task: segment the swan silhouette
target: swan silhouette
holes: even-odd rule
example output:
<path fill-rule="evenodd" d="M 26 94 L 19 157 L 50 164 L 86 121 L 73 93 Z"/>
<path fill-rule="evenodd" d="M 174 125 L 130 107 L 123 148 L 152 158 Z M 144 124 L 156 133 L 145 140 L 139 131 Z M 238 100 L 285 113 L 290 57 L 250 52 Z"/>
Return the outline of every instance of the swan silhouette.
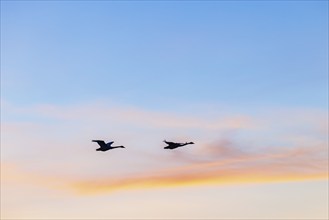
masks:
<path fill-rule="evenodd" d="M 96 151 L 105 151 L 117 148 L 126 148 L 123 146 L 110 146 L 114 143 L 113 141 L 108 143 L 106 143 L 102 140 L 92 140 L 92 142 L 97 142 L 100 147 L 101 148 L 96 149 Z"/>
<path fill-rule="evenodd" d="M 164 147 L 164 149 L 173 149 L 184 146 L 190 144 L 194 144 L 194 142 L 178 143 L 171 142 L 167 142 L 165 139 L 164 142 L 169 146 Z"/>

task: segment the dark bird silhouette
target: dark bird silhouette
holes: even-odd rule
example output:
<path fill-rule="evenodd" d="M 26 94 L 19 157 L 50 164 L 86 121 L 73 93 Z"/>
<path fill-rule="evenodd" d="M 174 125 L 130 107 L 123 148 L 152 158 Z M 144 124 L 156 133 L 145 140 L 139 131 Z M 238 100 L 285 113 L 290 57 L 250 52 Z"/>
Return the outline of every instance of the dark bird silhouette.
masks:
<path fill-rule="evenodd" d="M 102 140 L 92 140 L 92 142 L 97 142 L 100 147 L 101 148 L 96 149 L 96 151 L 105 151 L 117 148 L 126 148 L 123 146 L 110 146 L 114 143 L 113 141 L 108 143 L 106 143 Z"/>
<path fill-rule="evenodd" d="M 166 149 L 173 149 L 184 146 L 190 144 L 194 144 L 194 142 L 178 143 L 170 142 L 166 142 L 168 141 L 164 140 L 165 143 L 169 145 L 163 148 Z"/>

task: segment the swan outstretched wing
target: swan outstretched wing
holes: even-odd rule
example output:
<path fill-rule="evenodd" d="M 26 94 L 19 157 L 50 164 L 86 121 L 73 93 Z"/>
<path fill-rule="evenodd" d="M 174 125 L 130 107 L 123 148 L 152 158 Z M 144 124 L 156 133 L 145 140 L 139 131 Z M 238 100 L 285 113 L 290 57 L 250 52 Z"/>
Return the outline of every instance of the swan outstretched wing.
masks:
<path fill-rule="evenodd" d="M 105 145 L 110 146 L 114 143 L 114 141 L 110 142 L 109 142 Z"/>
<path fill-rule="evenodd" d="M 177 143 L 171 142 L 167 142 L 165 139 L 164 141 L 165 143 L 169 145 L 177 145 Z"/>
<path fill-rule="evenodd" d="M 92 140 L 92 142 L 97 142 L 99 146 L 103 148 L 108 146 L 106 144 L 103 140 Z"/>

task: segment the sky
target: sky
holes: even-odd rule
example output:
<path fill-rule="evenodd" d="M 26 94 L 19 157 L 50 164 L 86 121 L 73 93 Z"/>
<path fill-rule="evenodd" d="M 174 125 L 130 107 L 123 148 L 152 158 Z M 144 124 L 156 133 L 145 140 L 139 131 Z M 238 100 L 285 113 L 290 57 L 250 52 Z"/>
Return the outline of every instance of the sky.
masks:
<path fill-rule="evenodd" d="M 1 219 L 328 219 L 328 131 L 328 1 L 1 1 Z M 97 147 L 94 138 L 126 147 L 105 152 L 94 151 Z M 174 150 L 166 150 L 164 141 L 196 143 Z"/>

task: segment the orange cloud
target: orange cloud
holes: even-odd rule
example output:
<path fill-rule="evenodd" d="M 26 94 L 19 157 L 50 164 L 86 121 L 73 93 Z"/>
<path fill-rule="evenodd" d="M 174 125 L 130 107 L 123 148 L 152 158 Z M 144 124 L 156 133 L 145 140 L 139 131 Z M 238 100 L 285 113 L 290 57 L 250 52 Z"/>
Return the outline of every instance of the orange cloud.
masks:
<path fill-rule="evenodd" d="M 57 123 L 5 123 L 6 127 L 4 143 L 6 150 L 3 158 L 7 161 L 16 161 L 19 165 L 14 168 L 9 168 L 5 178 L 9 176 L 15 182 L 25 182 L 49 188 L 71 190 L 82 194 L 110 192 L 115 190 L 141 188 L 182 186 L 191 185 L 279 181 L 302 180 L 324 178 L 328 178 L 328 163 L 327 132 L 327 126 L 323 126 L 327 116 L 318 115 L 314 121 L 312 117 L 297 116 L 274 124 L 281 118 L 264 117 L 270 121 L 262 122 L 260 127 L 253 127 L 255 121 L 261 121 L 262 117 L 249 121 L 249 117 L 205 117 L 172 115 L 163 113 L 95 105 L 81 107 L 77 106 L 71 107 L 41 106 L 30 110 L 31 115 L 43 115 L 52 119 L 55 118 Z M 101 133 L 115 135 L 122 135 L 122 140 L 135 139 L 130 143 L 149 141 L 149 137 L 158 139 L 158 135 L 163 135 L 164 127 L 169 129 L 174 134 L 182 130 L 198 135 L 197 144 L 188 150 L 163 152 L 160 144 L 158 150 L 141 144 L 137 151 L 145 153 L 144 157 L 146 166 L 138 164 L 142 160 L 138 160 L 129 154 L 120 154 L 120 161 L 131 159 L 130 165 L 136 163 L 136 168 L 132 173 L 129 168 L 119 168 L 125 172 L 116 173 L 116 177 L 110 176 L 106 168 L 100 171 L 102 178 L 96 178 L 95 171 L 101 163 L 99 155 L 91 157 L 88 144 L 79 140 L 84 136 Z M 233 128 L 239 130 L 243 136 L 250 140 L 251 145 L 256 142 L 258 146 L 277 146 L 282 143 L 286 147 L 254 148 L 254 152 L 241 145 L 241 141 L 237 138 L 225 139 L 209 144 L 204 140 L 218 138 L 219 134 Z M 116 162 L 103 160 L 103 164 L 116 166 Z M 37 157 L 42 166 L 29 163 Z M 145 129 L 147 135 L 141 135 L 141 128 Z M 81 175 L 82 162 L 86 171 Z M 78 123 L 70 123 L 71 127 L 67 128 L 67 122 L 73 121 Z M 75 137 L 71 130 L 80 131 Z M 21 148 L 29 142 L 30 148 Z M 87 126 L 91 130 L 78 130 Z M 68 128 L 69 138 L 63 130 Z M 84 144 L 88 150 L 84 150 L 80 144 Z M 46 173 L 57 173 L 51 177 Z M 119 126 L 124 129 L 117 132 Z M 9 172 L 16 172 L 11 177 Z M 164 169 L 166 163 L 170 168 Z M 124 136 L 129 132 L 132 136 Z M 60 137 L 65 137 L 62 142 Z M 35 128 L 36 124 L 41 127 Z M 61 135 L 56 134 L 61 131 Z"/>
<path fill-rule="evenodd" d="M 15 164 L 6 163 L 2 163 L 2 182 L 5 181 L 9 186 L 13 183 L 24 183 L 24 185 L 31 185 L 43 187 L 50 189 L 70 192 L 74 192 L 81 195 L 89 195 L 105 193 L 121 190 L 160 188 L 199 185 L 238 184 L 264 182 L 289 181 L 314 180 L 319 179 L 328 179 L 328 159 L 327 154 L 328 150 L 325 146 L 303 147 L 288 149 L 269 149 L 261 153 L 250 153 L 242 152 L 233 145 L 230 145 L 231 150 L 225 149 L 228 147 L 225 142 L 219 142 L 217 147 L 219 152 L 224 152 L 224 156 L 220 158 L 193 160 L 183 157 L 166 158 L 167 162 L 174 159 L 180 159 L 186 161 L 187 165 L 177 165 L 174 167 L 166 169 L 155 169 L 151 171 L 144 171 L 122 176 L 98 178 L 94 176 L 86 177 L 63 176 L 59 173 L 51 176 L 44 173 L 38 173 L 29 171 L 21 168 Z M 209 146 L 204 147 L 206 150 Z"/>
<path fill-rule="evenodd" d="M 288 150 L 274 151 L 258 154 L 246 154 L 238 153 L 234 156 L 216 161 L 204 162 L 199 162 L 183 166 L 179 166 L 171 169 L 152 171 L 154 172 L 140 174 L 132 176 L 127 176 L 120 178 L 103 178 L 88 180 L 80 180 L 72 183 L 73 189 L 82 194 L 88 194 L 109 192 L 117 190 L 129 189 L 163 187 L 170 187 L 194 185 L 217 184 L 262 182 L 291 181 L 322 179 L 328 179 L 328 160 L 319 156 L 326 152 L 326 149 L 322 147 L 315 147 L 313 148 L 300 148 Z"/>

